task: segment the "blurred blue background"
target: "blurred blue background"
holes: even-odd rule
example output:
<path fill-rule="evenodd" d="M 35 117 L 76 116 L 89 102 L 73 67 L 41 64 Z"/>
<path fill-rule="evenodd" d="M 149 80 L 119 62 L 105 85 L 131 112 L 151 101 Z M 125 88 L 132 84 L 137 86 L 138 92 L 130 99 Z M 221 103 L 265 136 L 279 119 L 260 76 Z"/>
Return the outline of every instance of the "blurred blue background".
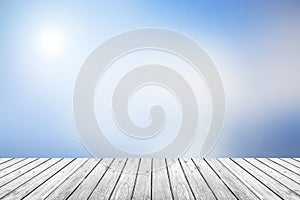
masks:
<path fill-rule="evenodd" d="M 158 27 L 176 30 L 192 38 L 201 45 L 212 59 L 222 76 L 226 94 L 226 118 L 222 134 L 210 157 L 300 157 L 300 1 L 157 1 L 22 1 L 14 1 L 2 0 L 0 4 L 0 95 L 0 157 L 86 157 L 90 156 L 81 143 L 74 127 L 72 107 L 72 98 L 75 81 L 81 66 L 91 51 L 104 41 L 121 32 L 143 27 Z"/>

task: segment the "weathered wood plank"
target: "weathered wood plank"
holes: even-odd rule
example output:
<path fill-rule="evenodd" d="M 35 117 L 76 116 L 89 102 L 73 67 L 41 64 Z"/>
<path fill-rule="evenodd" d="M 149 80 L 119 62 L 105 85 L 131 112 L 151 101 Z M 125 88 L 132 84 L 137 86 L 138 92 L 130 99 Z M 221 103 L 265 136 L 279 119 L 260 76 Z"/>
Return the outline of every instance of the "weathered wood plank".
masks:
<path fill-rule="evenodd" d="M 239 180 L 217 160 L 215 159 L 205 159 L 209 164 L 213 170 L 220 178 L 230 189 L 235 195 L 238 199 L 249 199 L 247 200 L 254 199 L 259 199 L 250 189 Z"/>
<path fill-rule="evenodd" d="M 208 184 L 212 190 L 215 196 L 219 199 L 236 199 L 236 198 L 233 194 L 228 188 L 218 177 L 215 173 L 206 162 L 202 159 L 193 159 L 195 164 L 197 167 L 199 171 L 203 176 Z"/>
<path fill-rule="evenodd" d="M 300 168 L 296 167 L 295 166 L 290 164 L 290 163 L 284 161 L 278 158 L 270 158 L 270 160 L 274 162 L 279 164 L 280 165 L 293 172 L 299 175 L 300 175 Z"/>
<path fill-rule="evenodd" d="M 19 169 L 36 160 L 38 159 L 36 158 L 27 158 L 29 159 L 22 160 L 22 161 L 17 163 L 13 165 L 12 166 L 0 171 L 0 179 L 3 178 L 3 177 L 8 175 L 13 172 L 18 170 Z"/>
<path fill-rule="evenodd" d="M 287 188 L 279 182 L 266 174 L 252 165 L 250 163 L 243 159 L 237 159 L 235 158 L 232 160 L 242 167 L 247 171 L 252 174 L 255 178 L 265 185 L 279 196 L 284 199 L 297 200 L 299 200 L 299 196 L 291 190 Z"/>
<path fill-rule="evenodd" d="M 63 177 L 67 180 L 62 180 L 60 185 L 58 182 L 57 186 L 52 187 L 47 193 L 43 195 L 43 199 L 51 199 L 55 200 L 56 199 L 67 199 L 70 194 L 81 184 L 84 178 L 88 176 L 91 172 L 99 163 L 100 159 L 92 158 L 94 159 L 90 159 L 86 162 L 77 170 L 72 174 L 68 177 L 68 176 Z"/>
<path fill-rule="evenodd" d="M 10 160 L 0 165 L 0 171 L 1 171 L 10 167 L 26 159 L 24 158 L 16 158 L 11 160 Z"/>
<path fill-rule="evenodd" d="M 6 196 L 5 199 L 10 200 L 17 199 L 15 198 L 22 197 L 22 199 L 23 199 L 28 196 L 36 198 L 37 197 L 41 198 L 40 192 L 36 194 L 38 195 L 31 195 L 33 191 L 34 192 L 42 185 L 48 181 L 53 176 L 58 173 L 67 166 L 72 163 L 75 159 L 63 159 L 62 161 L 57 163 L 46 170 L 39 173 L 39 174 L 17 188 Z M 49 187 L 48 187 L 44 190 L 43 191 L 51 189 L 51 181 L 49 181 Z"/>
<path fill-rule="evenodd" d="M 179 160 L 182 167 L 184 173 L 195 196 L 197 200 L 198 199 L 205 199 L 209 200 L 216 199 L 216 198 L 212 192 L 208 185 L 203 178 L 197 169 L 197 168 L 191 159 L 181 159 Z"/>
<path fill-rule="evenodd" d="M 0 173 L 0 199 L 72 199 L 159 199 L 272 199 L 300 199 L 300 177 L 298 173 L 300 160 L 286 158 L 256 159 L 252 158 L 240 159 L 158 159 L 145 158 L 115 159 L 46 159 L 28 158 L 0 159 L 1 168 Z"/>
<path fill-rule="evenodd" d="M 192 191 L 191 190 L 189 185 L 187 181 L 180 165 L 180 164 L 177 159 L 166 159 L 167 168 L 169 173 L 169 177 L 172 191 L 174 200 L 175 199 L 195 199 L 195 197 Z"/>
<path fill-rule="evenodd" d="M 283 160 L 299 168 L 300 168 L 300 162 L 297 161 L 293 159 L 289 158 L 281 158 L 281 160 Z"/>
<path fill-rule="evenodd" d="M 16 193 L 15 195 L 15 190 L 17 189 L 24 184 L 25 184 L 41 173 L 50 168 L 61 161 L 61 159 L 50 159 L 50 160 L 46 162 L 40 166 L 31 170 L 22 176 L 18 177 L 18 178 L 11 181 L 7 184 L 6 184 L 2 187 L 0 187 L 0 199 L 5 197 L 6 199 L 6 196 L 13 192 L 13 195 L 17 197 L 19 197 Z"/>
<path fill-rule="evenodd" d="M 135 186 L 136 177 L 139 165 L 140 165 L 140 159 L 138 159 L 130 158 L 127 162 L 122 174 L 114 189 L 110 199 L 117 199 L 115 200 L 128 199 L 126 200 L 132 199 L 134 186 Z"/>
<path fill-rule="evenodd" d="M 220 158 L 222 159 L 218 159 L 230 172 L 241 181 L 250 189 L 261 199 L 267 200 L 269 199 L 273 199 L 275 200 L 282 199 L 274 193 L 267 187 L 259 181 L 249 173 L 231 160 L 227 158 Z"/>
<path fill-rule="evenodd" d="M 13 159 L 14 158 L 0 158 L 0 165 L 9 161 Z"/>
<path fill-rule="evenodd" d="M 300 184 L 296 183 L 285 176 L 281 174 L 275 170 L 265 165 L 258 161 L 253 158 L 248 158 L 244 160 L 248 161 L 251 164 L 259 169 L 266 174 L 279 182 L 295 192 L 296 194 L 300 195 Z M 300 200 L 300 196 L 299 197 Z"/>
<path fill-rule="evenodd" d="M 114 159 L 110 158 L 111 159 L 105 158 L 107 159 L 102 159 L 100 162 L 92 172 L 86 177 L 82 183 L 68 198 L 70 200 L 75 200 L 88 199 L 91 194 L 96 187 L 98 183 L 102 180 L 103 177 L 107 172 Z"/>
<path fill-rule="evenodd" d="M 127 159 L 124 159 L 118 158 L 114 160 L 107 173 L 106 173 L 89 198 L 89 199 L 93 199 L 97 200 L 102 199 L 108 199 L 112 193 L 115 186 L 116 185 L 123 170 L 127 161 Z"/>
<path fill-rule="evenodd" d="M 6 175 L 1 178 L 0 179 L 0 187 L 2 187 L 12 181 L 20 177 L 28 172 L 33 169 L 40 166 L 41 165 L 46 162 L 50 160 L 51 159 L 42 158 L 40 159 L 39 159 L 11 173 Z"/>
<path fill-rule="evenodd" d="M 31 187 L 35 189 L 28 194 L 27 193 L 25 199 L 29 199 L 27 200 L 33 199 L 37 197 L 42 197 L 48 193 L 55 189 L 82 166 L 87 160 L 88 159 L 76 159 L 73 161 L 74 160 L 68 159 L 71 160 L 64 165 L 56 170 L 52 170 L 50 173 L 46 174 L 42 177 L 38 177 L 39 180 L 33 180 L 35 184 L 31 184 Z M 33 187 L 36 186 L 35 188 Z"/>
<path fill-rule="evenodd" d="M 264 158 L 257 158 L 257 160 L 269 167 L 277 171 L 283 175 L 289 178 L 293 181 L 294 181 L 299 184 L 300 184 L 300 175 L 297 174 L 276 163 Z"/>
<path fill-rule="evenodd" d="M 151 198 L 151 177 L 152 171 L 151 167 L 152 163 L 152 159 L 150 158 L 142 158 L 141 160 L 139 169 L 136 182 L 132 199 L 143 200 L 150 200 Z"/>
<path fill-rule="evenodd" d="M 152 169 L 153 169 L 152 176 L 153 174 L 152 183 L 152 199 L 172 199 L 172 195 L 170 187 L 170 183 L 169 181 L 167 169 L 165 161 L 165 159 L 159 158 L 155 158 L 154 160 L 153 158 Z"/>

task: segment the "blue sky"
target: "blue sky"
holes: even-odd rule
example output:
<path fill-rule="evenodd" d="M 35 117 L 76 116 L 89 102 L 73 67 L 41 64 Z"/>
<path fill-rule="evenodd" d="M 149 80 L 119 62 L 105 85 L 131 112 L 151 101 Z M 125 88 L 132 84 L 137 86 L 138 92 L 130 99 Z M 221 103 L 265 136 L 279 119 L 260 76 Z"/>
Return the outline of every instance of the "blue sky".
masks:
<path fill-rule="evenodd" d="M 228 157 L 242 156 L 247 157 L 300 157 L 300 151 L 300 26 L 300 5 L 298 1 L 188 1 L 40 1 L 0 1 L 0 64 L 1 68 L 0 79 L 0 157 L 85 157 L 90 155 L 82 145 L 76 132 L 73 119 L 72 104 L 73 91 L 76 78 L 82 64 L 89 54 L 102 42 L 121 32 L 144 27 L 158 27 L 176 30 L 191 37 L 203 47 L 216 65 L 223 79 L 226 95 L 226 118 L 221 138 L 209 156 Z M 40 41 L 43 34 L 55 30 L 63 37 L 59 51 L 54 52 L 44 48 Z"/>

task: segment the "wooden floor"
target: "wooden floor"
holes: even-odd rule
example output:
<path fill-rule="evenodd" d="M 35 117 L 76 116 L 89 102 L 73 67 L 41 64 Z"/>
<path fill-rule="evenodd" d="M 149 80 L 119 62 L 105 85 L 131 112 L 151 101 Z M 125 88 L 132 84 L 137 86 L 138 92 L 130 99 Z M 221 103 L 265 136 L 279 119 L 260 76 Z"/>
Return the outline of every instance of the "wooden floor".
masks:
<path fill-rule="evenodd" d="M 242 159 L 163 159 L 119 159 L 75 159 L 67 158 L 63 159 L 33 158 L 0 158 L 0 199 L 123 199 L 290 199 L 300 199 L 300 158 L 285 158 L 257 159 L 252 158 Z"/>

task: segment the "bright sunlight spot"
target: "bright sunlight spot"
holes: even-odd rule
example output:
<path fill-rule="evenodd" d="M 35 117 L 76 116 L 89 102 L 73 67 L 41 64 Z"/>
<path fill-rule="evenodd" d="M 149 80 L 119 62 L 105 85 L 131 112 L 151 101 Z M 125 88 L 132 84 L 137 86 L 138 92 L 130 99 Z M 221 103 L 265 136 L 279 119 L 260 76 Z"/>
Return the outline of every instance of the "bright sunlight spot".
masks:
<path fill-rule="evenodd" d="M 47 55 L 56 55 L 62 53 L 62 51 L 65 45 L 65 40 L 64 36 L 61 31 L 55 30 L 45 30 L 40 36 L 39 40 L 40 50 L 44 52 Z"/>

